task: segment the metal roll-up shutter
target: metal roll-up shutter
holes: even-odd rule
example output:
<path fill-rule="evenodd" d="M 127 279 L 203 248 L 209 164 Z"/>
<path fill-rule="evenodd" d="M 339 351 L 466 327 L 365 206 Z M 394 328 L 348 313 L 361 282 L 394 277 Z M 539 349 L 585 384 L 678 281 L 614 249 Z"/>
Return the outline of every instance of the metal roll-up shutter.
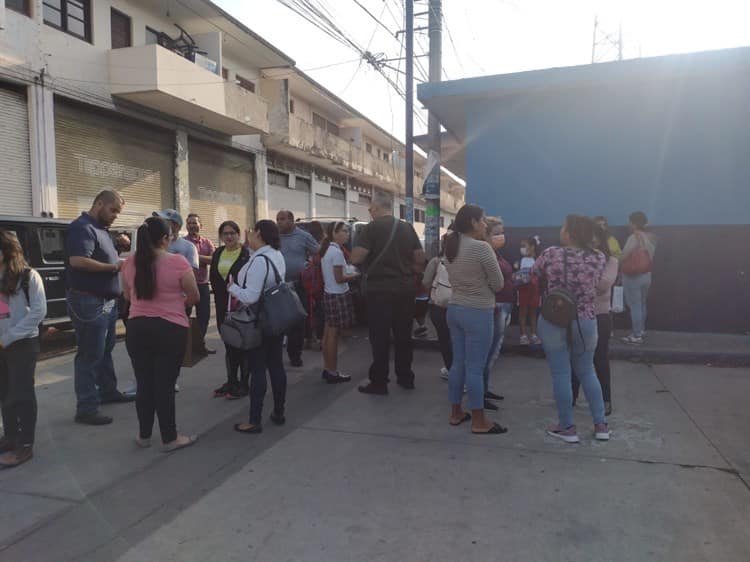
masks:
<path fill-rule="evenodd" d="M 84 210 L 88 210 L 96 194 L 104 189 L 117 189 L 125 198 L 125 205 L 116 225 L 138 225 L 155 210 L 174 207 L 174 132 L 100 112 L 57 102 L 55 107 L 58 195 L 58 213 L 61 218 L 75 218 Z"/>
<path fill-rule="evenodd" d="M 335 218 L 346 218 L 346 201 L 328 196 L 316 194 L 316 204 L 315 213 L 316 217 Z"/>
<path fill-rule="evenodd" d="M 218 227 L 224 220 L 234 220 L 243 230 L 254 224 L 255 195 L 254 190 L 254 159 L 251 153 L 233 150 L 189 138 L 190 212 L 200 215 L 203 228 L 203 235 L 218 243 Z"/>
<path fill-rule="evenodd" d="M 28 216 L 32 215 L 31 173 L 27 99 L 23 93 L 10 89 L 0 88 L 0 214 Z"/>

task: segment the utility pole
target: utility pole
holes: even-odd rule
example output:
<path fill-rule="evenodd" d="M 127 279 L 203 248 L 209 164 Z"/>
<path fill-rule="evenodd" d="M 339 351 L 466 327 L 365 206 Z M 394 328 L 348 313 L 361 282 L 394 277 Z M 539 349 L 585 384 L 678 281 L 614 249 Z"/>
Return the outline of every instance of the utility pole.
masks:
<path fill-rule="evenodd" d="M 434 112 L 430 110 L 428 118 L 428 137 L 429 141 L 428 162 L 428 172 L 425 178 L 423 193 L 426 200 L 425 247 L 428 259 L 438 255 L 439 251 L 440 232 L 441 194 L 440 183 L 441 157 L 441 128 L 437 117 Z M 429 34 L 429 82 L 441 82 L 442 56 L 442 0 L 429 0 L 429 8 L 428 24 Z"/>
<path fill-rule="evenodd" d="M 406 68 L 405 85 L 405 100 L 406 104 L 405 117 L 406 121 L 405 128 L 406 144 L 405 167 L 405 180 L 406 220 L 412 225 L 414 221 L 414 154 L 413 131 L 413 101 L 414 97 L 413 86 L 413 77 L 414 55 L 413 51 L 414 39 L 414 0 L 405 0 L 405 64 Z"/>

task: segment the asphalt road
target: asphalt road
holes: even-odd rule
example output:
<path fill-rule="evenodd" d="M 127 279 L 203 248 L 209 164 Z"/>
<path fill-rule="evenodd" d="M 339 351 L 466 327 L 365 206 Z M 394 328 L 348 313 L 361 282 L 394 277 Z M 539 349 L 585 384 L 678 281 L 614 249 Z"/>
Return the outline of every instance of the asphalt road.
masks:
<path fill-rule="evenodd" d="M 449 427 L 446 384 L 439 378 L 439 354 L 425 349 L 416 352 L 417 390 L 410 392 L 393 386 L 388 398 L 357 394 L 356 380 L 365 377 L 370 348 L 361 337 L 348 341 L 340 363 L 356 382 L 328 387 L 319 379 L 320 353 L 305 352 L 306 367 L 289 370 L 288 424 L 282 428 L 267 424 L 261 436 L 240 435 L 231 426 L 247 416 L 247 402 L 211 398 L 210 391 L 222 381 L 223 358 L 219 353 L 182 372 L 177 416 L 181 430 L 201 434 L 195 447 L 169 455 L 135 448 L 136 419 L 133 405 L 106 406 L 116 423 L 100 429 L 73 425 L 72 354 L 41 362 L 37 374 L 40 415 L 35 459 L 25 466 L 0 473 L 0 557 L 3 562 L 87 560 L 96 561 L 354 560 L 697 561 L 747 562 L 750 558 L 750 488 L 750 449 L 748 445 L 750 370 L 616 362 L 613 366 L 612 442 L 594 443 L 585 403 L 575 410 L 583 443 L 569 446 L 544 435 L 544 426 L 555 418 L 549 378 L 544 361 L 520 357 L 502 358 L 493 375 L 495 390 L 506 396 L 497 418 L 511 430 L 503 436 L 472 436 L 467 426 Z M 122 387 L 131 383 L 132 373 L 122 344 L 118 344 L 115 356 Z"/>

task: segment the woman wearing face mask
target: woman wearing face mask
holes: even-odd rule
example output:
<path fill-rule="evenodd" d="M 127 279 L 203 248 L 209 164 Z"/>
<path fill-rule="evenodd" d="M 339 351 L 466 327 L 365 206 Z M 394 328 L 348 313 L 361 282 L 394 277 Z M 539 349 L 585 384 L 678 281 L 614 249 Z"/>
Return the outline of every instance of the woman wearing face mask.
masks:
<path fill-rule="evenodd" d="M 501 255 L 500 250 L 505 246 L 506 242 L 504 231 L 504 224 L 501 218 L 489 217 L 486 219 L 487 225 L 487 240 L 494 250 L 504 281 L 503 288 L 495 294 L 495 310 L 494 315 L 493 338 L 484 373 L 484 408 L 495 411 L 499 408 L 491 401 L 496 400 L 503 400 L 503 396 L 489 390 L 489 379 L 490 373 L 501 351 L 505 331 L 510 322 L 514 301 L 514 290 L 512 282 L 512 265 Z"/>
<path fill-rule="evenodd" d="M 452 290 L 447 317 L 453 345 L 453 363 L 449 376 L 449 397 L 451 405 L 450 425 L 457 425 L 470 420 L 472 434 L 504 434 L 508 429 L 486 419 L 484 412 L 484 371 L 492 342 L 495 305 L 495 293 L 503 287 L 503 277 L 493 250 L 486 242 L 487 227 L 483 209 L 474 205 L 466 205 L 458 211 L 454 224 L 454 231 L 447 236 L 445 245 L 446 267 L 449 274 Z M 466 385 L 470 414 L 462 410 L 462 397 Z"/>

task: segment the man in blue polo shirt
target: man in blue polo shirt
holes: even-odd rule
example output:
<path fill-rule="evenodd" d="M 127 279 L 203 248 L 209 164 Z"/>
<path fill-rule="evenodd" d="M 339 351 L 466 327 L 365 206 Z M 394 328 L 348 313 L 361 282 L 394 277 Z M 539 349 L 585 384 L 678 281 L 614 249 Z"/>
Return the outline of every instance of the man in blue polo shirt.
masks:
<path fill-rule="evenodd" d="M 113 421 L 111 417 L 99 413 L 99 404 L 132 401 L 135 397 L 122 395 L 118 390 L 112 355 L 116 340 L 115 328 L 118 316 L 117 299 L 121 292 L 119 276 L 120 261 L 108 230 L 121 211 L 124 204 L 122 196 L 115 191 L 105 190 L 97 195 L 90 210 L 84 213 L 69 225 L 66 243 L 68 262 L 66 268 L 68 311 L 75 330 L 77 349 L 74 365 L 77 406 L 75 419 L 77 423 L 92 425 L 106 425 Z"/>

